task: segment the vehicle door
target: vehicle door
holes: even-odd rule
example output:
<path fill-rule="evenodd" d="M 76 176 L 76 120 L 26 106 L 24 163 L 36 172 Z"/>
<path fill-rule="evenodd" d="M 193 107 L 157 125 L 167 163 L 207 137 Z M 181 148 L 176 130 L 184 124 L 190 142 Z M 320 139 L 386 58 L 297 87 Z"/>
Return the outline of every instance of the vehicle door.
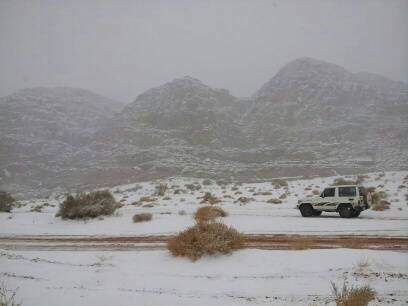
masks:
<path fill-rule="evenodd" d="M 349 203 L 353 205 L 354 206 L 358 205 L 358 200 L 359 200 L 355 186 L 347 186 L 345 187 L 339 187 L 338 189 L 339 195 L 339 199 L 340 203 Z"/>
<path fill-rule="evenodd" d="M 314 208 L 318 210 L 322 209 L 327 210 L 334 210 L 336 209 L 335 196 L 335 187 L 328 187 L 330 188 L 325 188 L 323 192 L 321 194 L 318 201 L 318 205 L 315 207 Z"/>

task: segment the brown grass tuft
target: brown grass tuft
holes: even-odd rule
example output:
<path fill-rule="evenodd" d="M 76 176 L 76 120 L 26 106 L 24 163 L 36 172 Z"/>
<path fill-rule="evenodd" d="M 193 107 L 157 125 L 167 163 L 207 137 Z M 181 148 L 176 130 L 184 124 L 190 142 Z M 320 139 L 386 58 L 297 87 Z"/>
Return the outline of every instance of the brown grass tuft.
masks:
<path fill-rule="evenodd" d="M 339 244 L 341 248 L 358 249 L 363 249 L 367 248 L 367 246 L 365 242 L 359 239 L 352 237 L 342 241 L 341 240 Z"/>
<path fill-rule="evenodd" d="M 339 289 L 336 284 L 332 283 L 332 291 L 334 295 L 336 306 L 365 306 L 375 299 L 377 295 L 376 291 L 372 289 L 369 285 L 365 285 L 360 287 L 353 287 L 349 288 L 346 283 L 344 283 L 342 289 Z"/>
<path fill-rule="evenodd" d="M 267 203 L 274 204 L 281 204 L 282 202 L 282 200 L 274 198 L 273 198 L 269 200 L 268 199 Z"/>
<path fill-rule="evenodd" d="M 215 218 L 220 217 L 224 217 L 228 216 L 228 213 L 224 211 L 221 207 L 211 206 L 206 206 L 198 208 L 194 215 L 194 219 L 198 222 L 211 222 L 215 221 Z"/>
<path fill-rule="evenodd" d="M 167 245 L 168 249 L 173 256 L 186 256 L 193 261 L 195 261 L 203 255 L 206 254 L 212 255 L 218 252 L 220 253 L 229 254 L 234 250 L 243 248 L 245 245 L 244 236 L 235 229 L 231 227 L 228 227 L 224 224 L 216 222 L 209 223 L 201 222 L 181 232 L 170 240 Z"/>
<path fill-rule="evenodd" d="M 141 213 L 139 214 L 135 214 L 133 217 L 133 222 L 139 222 L 148 221 L 152 220 L 152 214 L 148 213 Z"/>

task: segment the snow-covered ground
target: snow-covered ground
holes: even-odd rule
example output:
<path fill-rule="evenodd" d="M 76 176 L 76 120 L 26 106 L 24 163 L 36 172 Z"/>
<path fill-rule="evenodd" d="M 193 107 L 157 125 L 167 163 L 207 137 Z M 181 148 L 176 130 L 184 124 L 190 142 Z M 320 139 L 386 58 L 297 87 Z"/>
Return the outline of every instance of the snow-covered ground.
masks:
<path fill-rule="evenodd" d="M 10 290 L 19 287 L 16 300 L 23 300 L 23 305 L 202 305 L 270 304 L 275 305 L 307 305 L 316 301 L 320 306 L 331 300 L 331 281 L 341 285 L 345 279 L 351 284 L 363 285 L 368 284 L 379 292 L 379 300 L 369 305 L 382 305 L 389 302 L 395 305 L 408 303 L 408 254 L 404 252 L 341 249 L 293 251 L 274 251 L 245 249 L 226 255 L 206 256 L 193 263 L 185 258 L 174 258 L 165 250 L 106 252 L 82 251 L 0 251 L 0 279 Z M 111 190 L 117 200 L 124 204 L 114 216 L 84 221 L 62 220 L 54 216 L 64 197 L 19 202 L 23 205 L 13 210 L 12 214 L 0 213 L 0 236 L 49 234 L 54 235 L 136 235 L 173 234 L 195 223 L 191 216 L 200 205 L 201 198 L 207 190 L 222 200 L 220 204 L 230 215 L 221 221 L 245 233 L 338 234 L 408 236 L 408 208 L 405 196 L 408 192 L 407 172 L 390 172 L 383 174 L 371 173 L 364 183 L 366 187 L 372 186 L 387 193 L 392 208 L 386 211 L 365 211 L 356 219 L 342 219 L 335 213 L 323 213 L 322 217 L 304 218 L 294 208 L 299 198 L 330 185 L 335 177 L 298 180 L 288 180 L 288 189 L 274 187 L 270 182 L 246 184 L 204 185 L 202 180 L 176 178 L 163 181 L 148 182 L 116 187 Z M 153 221 L 133 224 L 132 215 L 140 212 L 152 212 Z M 143 207 L 130 204 L 144 196 L 157 198 L 153 207 Z M 169 188 L 163 197 L 154 196 L 155 188 L 159 183 L 166 183 Z M 268 204 L 267 200 L 278 197 L 287 192 L 282 204 Z M 42 212 L 30 212 L 31 207 L 47 203 Z M 192 192 L 186 188 L 186 184 L 201 185 L 201 189 Z M 240 204 L 239 197 L 254 198 L 248 204 Z M 359 269 L 358 264 L 365 262 L 369 264 L 363 270 Z M 187 190 L 187 193 L 173 194 L 176 189 Z M 270 195 L 253 195 L 257 192 L 270 192 Z M 187 215 L 178 214 L 183 209 Z"/>

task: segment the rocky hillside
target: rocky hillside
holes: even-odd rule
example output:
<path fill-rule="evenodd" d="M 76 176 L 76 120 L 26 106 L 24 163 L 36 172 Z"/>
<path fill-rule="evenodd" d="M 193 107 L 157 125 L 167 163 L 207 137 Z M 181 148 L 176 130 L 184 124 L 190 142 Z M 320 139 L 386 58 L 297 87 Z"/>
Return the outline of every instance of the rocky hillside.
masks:
<path fill-rule="evenodd" d="M 354 173 L 377 170 L 395 170 L 408 169 L 408 85 L 369 73 L 352 73 L 336 65 L 309 58 L 301 58 L 288 63 L 270 80 L 248 99 L 235 98 L 226 90 L 212 88 L 191 77 L 184 77 L 147 91 L 117 114 L 118 103 L 84 90 L 67 88 L 23 90 L 0 100 L 0 179 L 5 188 L 18 191 L 39 190 L 48 191 L 57 188 L 79 189 L 94 186 L 103 186 L 173 176 L 209 177 L 239 180 L 256 180 L 280 176 L 319 175 L 337 173 Z"/>

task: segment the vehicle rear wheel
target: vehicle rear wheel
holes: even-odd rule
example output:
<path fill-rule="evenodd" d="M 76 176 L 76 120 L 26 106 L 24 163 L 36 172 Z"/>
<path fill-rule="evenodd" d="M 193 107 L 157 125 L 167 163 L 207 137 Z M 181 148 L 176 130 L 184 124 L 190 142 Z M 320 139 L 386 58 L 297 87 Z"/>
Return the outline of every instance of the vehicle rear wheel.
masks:
<path fill-rule="evenodd" d="M 340 208 L 339 213 L 342 218 L 349 218 L 353 216 L 353 214 L 354 210 L 348 205 L 342 205 Z"/>
<path fill-rule="evenodd" d="M 314 216 L 320 216 L 322 213 L 322 211 L 314 211 Z"/>
<path fill-rule="evenodd" d="M 301 215 L 304 217 L 309 217 L 313 216 L 315 211 L 311 205 L 307 204 L 303 205 L 302 205 L 300 209 Z"/>
<path fill-rule="evenodd" d="M 359 216 L 361 212 L 359 211 L 355 211 L 352 216 L 354 218 Z"/>

